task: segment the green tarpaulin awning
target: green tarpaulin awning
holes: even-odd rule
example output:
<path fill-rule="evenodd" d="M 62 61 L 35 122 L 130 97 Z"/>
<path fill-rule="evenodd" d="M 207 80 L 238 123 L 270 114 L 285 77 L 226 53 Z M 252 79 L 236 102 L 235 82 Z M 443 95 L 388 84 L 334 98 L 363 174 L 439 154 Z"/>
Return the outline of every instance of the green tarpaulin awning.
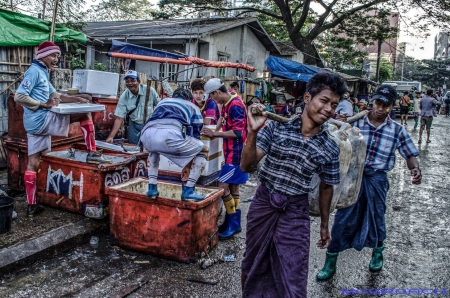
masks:
<path fill-rule="evenodd" d="M 36 46 L 44 41 L 49 40 L 50 36 L 51 22 L 43 20 L 37 18 L 22 14 L 2 9 L 0 9 L 0 46 Z M 54 39 L 55 43 L 68 41 L 82 43 L 86 43 L 86 36 L 85 34 L 65 27 L 56 23 Z"/>

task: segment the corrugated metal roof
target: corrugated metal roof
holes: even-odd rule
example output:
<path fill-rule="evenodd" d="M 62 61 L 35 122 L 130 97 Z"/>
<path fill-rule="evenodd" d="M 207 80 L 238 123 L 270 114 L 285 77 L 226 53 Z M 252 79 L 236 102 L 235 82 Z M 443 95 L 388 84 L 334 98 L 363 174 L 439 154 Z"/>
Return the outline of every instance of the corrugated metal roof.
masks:
<path fill-rule="evenodd" d="M 135 39 L 139 37 L 152 39 L 163 38 L 200 38 L 218 32 L 224 31 L 238 26 L 247 25 L 269 51 L 279 53 L 278 48 L 265 31 L 259 21 L 255 18 L 210 18 L 206 19 L 179 19 L 157 20 L 118 21 L 96 22 L 87 22 L 84 31 L 89 37 L 101 40 L 110 39 L 131 38 Z"/>
<path fill-rule="evenodd" d="M 283 55 L 296 54 L 298 50 L 293 44 L 291 41 L 275 41 L 274 43 L 276 44 L 279 49 L 281 54 Z"/>

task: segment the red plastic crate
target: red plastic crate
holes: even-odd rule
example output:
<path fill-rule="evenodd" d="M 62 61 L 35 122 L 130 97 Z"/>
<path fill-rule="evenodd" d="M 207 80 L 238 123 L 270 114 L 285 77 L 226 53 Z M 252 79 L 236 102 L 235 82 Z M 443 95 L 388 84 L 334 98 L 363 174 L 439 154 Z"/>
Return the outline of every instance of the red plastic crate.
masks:
<path fill-rule="evenodd" d="M 88 164 L 83 161 L 74 160 L 67 158 L 69 149 L 74 148 L 78 152 L 87 153 L 86 148 L 84 144 L 75 144 L 67 146 L 61 147 L 56 150 L 42 155 L 37 177 L 37 198 L 39 202 L 52 207 L 76 213 L 83 214 L 88 217 L 95 218 L 100 218 L 107 215 L 108 197 L 105 193 L 105 188 L 128 180 L 134 177 L 143 176 L 147 165 L 147 161 L 148 153 L 128 154 L 105 150 L 103 152 L 106 157 L 113 157 L 117 160 L 111 164 L 95 165 L 97 164 Z"/>
<path fill-rule="evenodd" d="M 27 138 L 27 133 L 25 130 L 23 123 L 23 117 L 24 111 L 22 106 L 14 101 L 14 95 L 15 94 L 11 93 L 8 99 L 8 137 L 14 140 L 19 141 L 26 142 Z M 70 143 L 77 142 L 84 139 L 82 131 L 81 132 L 80 122 L 74 122 L 69 125 L 69 130 L 68 137 L 52 137 L 52 147 L 62 144 L 66 144 Z"/>
<path fill-rule="evenodd" d="M 27 167 L 28 157 L 28 153 L 27 142 L 26 140 L 10 138 L 4 138 L 4 144 L 7 154 L 7 163 L 8 181 L 8 185 L 11 190 L 21 191 L 25 191 L 23 178 Z M 56 150 L 60 147 L 66 146 L 71 143 L 78 142 L 81 140 L 77 137 L 69 138 L 52 141 L 52 150 Z"/>
<path fill-rule="evenodd" d="M 118 102 L 118 98 L 99 98 L 93 97 L 91 102 L 101 104 L 105 106 L 105 112 L 92 112 L 92 116 L 94 124 L 97 130 L 102 131 L 106 131 L 111 130 L 115 120 L 115 116 L 114 113 Z"/>
<path fill-rule="evenodd" d="M 110 229 L 114 243 L 121 247 L 175 260 L 185 262 L 194 257 L 197 253 L 206 252 L 214 247 L 218 241 L 218 229 L 217 222 L 219 213 L 218 202 L 223 193 L 223 189 L 210 187 L 196 187 L 197 192 L 207 194 L 207 198 L 200 202 L 188 202 L 179 200 L 182 184 L 178 183 L 158 180 L 158 189 L 160 196 L 155 199 L 149 199 L 145 194 L 148 187 L 148 180 L 143 178 L 137 178 L 121 184 L 106 188 L 106 192 L 109 196 L 110 208 Z"/>

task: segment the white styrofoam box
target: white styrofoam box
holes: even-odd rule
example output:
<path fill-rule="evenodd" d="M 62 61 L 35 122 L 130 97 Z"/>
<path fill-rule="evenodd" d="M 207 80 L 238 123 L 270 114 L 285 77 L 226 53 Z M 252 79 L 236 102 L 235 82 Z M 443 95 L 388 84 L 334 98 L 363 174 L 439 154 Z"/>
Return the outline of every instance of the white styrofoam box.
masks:
<path fill-rule="evenodd" d="M 84 103 L 62 103 L 57 106 L 53 106 L 50 110 L 51 111 L 60 114 L 70 115 L 71 114 L 77 114 L 91 112 L 100 112 L 105 111 L 105 105 L 98 104 Z"/>
<path fill-rule="evenodd" d="M 208 176 L 217 172 L 221 170 L 224 161 L 223 148 L 223 138 L 210 139 L 202 136 L 202 142 L 210 148 L 207 158 L 207 162 L 204 169 L 201 174 L 201 176 Z M 161 154 L 160 159 L 159 171 L 164 171 L 177 172 L 181 174 L 182 168 L 173 163 L 173 162 L 162 155 Z"/>
<path fill-rule="evenodd" d="M 76 88 L 79 89 L 80 93 L 89 93 L 96 97 L 117 96 L 119 80 L 119 74 L 115 73 L 94 70 L 82 69 L 77 69 L 73 71 L 73 77 L 72 88 Z"/>

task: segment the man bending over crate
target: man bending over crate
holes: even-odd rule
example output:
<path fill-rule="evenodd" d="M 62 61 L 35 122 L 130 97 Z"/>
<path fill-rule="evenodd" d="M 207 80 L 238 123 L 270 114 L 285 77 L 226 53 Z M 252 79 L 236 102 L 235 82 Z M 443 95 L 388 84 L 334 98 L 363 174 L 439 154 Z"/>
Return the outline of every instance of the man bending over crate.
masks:
<path fill-rule="evenodd" d="M 37 204 L 36 197 L 36 181 L 37 171 L 41 154 L 51 149 L 51 136 L 62 136 L 67 137 L 70 123 L 80 121 L 81 126 L 89 153 L 88 152 L 86 163 L 108 163 L 111 161 L 106 160 L 101 153 L 96 151 L 94 128 L 90 113 L 71 115 L 64 115 L 55 113 L 50 111 L 51 107 L 56 106 L 60 103 L 89 103 L 90 96 L 85 95 L 75 96 L 69 96 L 57 93 L 55 89 L 50 82 L 49 71 L 57 66 L 59 57 L 61 52 L 58 46 L 48 40 L 39 45 L 36 58 L 32 63 L 30 67 L 25 73 L 24 78 L 17 91 L 14 100 L 24 107 L 24 114 L 23 119 L 28 141 L 28 160 L 27 169 L 24 176 L 25 187 L 28 201 L 27 216 L 32 217 L 44 209 Z"/>
<path fill-rule="evenodd" d="M 192 95 L 187 89 L 179 88 L 174 91 L 172 98 L 166 98 L 157 105 L 151 117 L 147 122 L 142 129 L 140 141 L 149 153 L 148 159 L 149 163 L 148 173 L 149 181 L 147 196 L 155 199 L 159 194 L 157 188 L 157 180 L 160 156 L 162 154 L 177 165 L 182 168 L 181 179 L 185 183 L 182 187 L 181 199 L 187 201 L 200 201 L 204 199 L 206 195 L 195 193 L 195 185 L 202 171 L 206 164 L 206 157 L 209 149 L 200 139 L 200 132 L 203 125 L 203 121 L 200 110 L 196 105 L 192 103 Z"/>

